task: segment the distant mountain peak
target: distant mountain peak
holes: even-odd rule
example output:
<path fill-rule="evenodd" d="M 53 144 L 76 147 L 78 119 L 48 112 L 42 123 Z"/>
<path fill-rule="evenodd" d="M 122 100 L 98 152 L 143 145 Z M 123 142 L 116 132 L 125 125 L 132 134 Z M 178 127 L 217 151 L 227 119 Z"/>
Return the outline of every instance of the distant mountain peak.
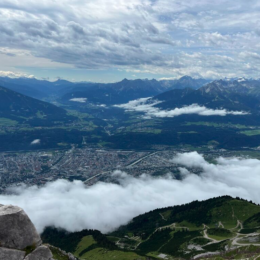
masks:
<path fill-rule="evenodd" d="M 125 78 L 120 82 L 127 82 L 130 81 L 126 78 Z"/>
<path fill-rule="evenodd" d="M 186 75 L 184 75 L 186 76 L 182 76 L 179 80 L 192 80 L 195 79 L 190 76 Z"/>

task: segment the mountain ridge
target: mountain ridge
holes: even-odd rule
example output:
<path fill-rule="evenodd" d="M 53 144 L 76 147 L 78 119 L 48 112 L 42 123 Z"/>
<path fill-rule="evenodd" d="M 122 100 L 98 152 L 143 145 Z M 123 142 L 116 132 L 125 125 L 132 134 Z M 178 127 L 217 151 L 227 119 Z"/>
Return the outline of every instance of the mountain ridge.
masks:
<path fill-rule="evenodd" d="M 64 121 L 69 119 L 65 110 L 54 105 L 34 98 L 29 97 L 9 89 L 0 86 L 0 117 L 18 121 L 18 122 L 22 122 L 33 123 L 33 121 L 41 123 L 48 122 L 53 125 L 56 121 Z"/>
<path fill-rule="evenodd" d="M 119 82 L 115 83 L 99 84 L 101 83 L 83 84 L 76 84 L 72 92 L 66 94 L 60 99 L 64 102 L 68 102 L 71 98 L 87 98 L 91 102 L 95 102 L 107 104 L 118 104 L 127 102 L 131 100 L 153 96 L 166 91 L 170 89 L 183 89 L 188 86 L 196 89 L 204 85 L 208 81 L 203 79 L 195 79 L 184 77 L 178 80 L 158 81 L 154 79 L 150 80 L 144 79 L 146 80 L 139 79 L 133 80 L 129 80 L 125 79 Z"/>
<path fill-rule="evenodd" d="M 80 259 L 87 259 L 92 256 L 95 259 L 156 259 L 160 258 L 169 259 L 192 259 L 204 257 L 225 256 L 217 259 L 229 259 L 228 256 L 241 254 L 239 260 L 249 253 L 255 256 L 260 256 L 260 206 L 250 201 L 245 200 L 238 197 L 234 198 L 227 196 L 221 196 L 202 201 L 197 201 L 177 206 L 156 209 L 138 216 L 134 218 L 126 225 L 113 232 L 106 235 L 107 239 L 115 243 L 118 249 L 106 247 L 107 256 L 101 257 L 99 252 L 103 252 L 102 245 L 93 241 L 89 230 L 69 234 L 64 237 L 64 231 L 58 230 L 54 228 L 48 228 L 43 232 L 42 237 L 45 242 L 52 242 L 55 246 L 59 246 L 68 251 L 68 243 L 65 243 L 66 239 L 72 239 L 75 243 L 73 237 L 77 237 L 76 242 L 70 250 L 73 250 Z M 257 238 L 256 242 L 248 242 L 252 237 Z M 120 254 L 121 258 L 116 258 L 123 249 L 124 257 Z M 112 258 L 110 258 L 110 253 L 114 252 Z"/>
<path fill-rule="evenodd" d="M 218 109 L 223 108 L 231 110 L 241 110 L 258 112 L 260 107 L 259 102 L 260 100 L 258 96 L 251 93 L 260 93 L 260 80 L 256 86 L 255 86 L 250 83 L 242 85 L 242 84 L 236 81 L 232 82 L 228 82 L 223 80 L 217 80 L 219 81 L 214 81 L 196 90 L 190 89 L 174 90 L 170 90 L 156 96 L 151 99 L 155 100 L 159 100 L 164 102 L 156 106 L 165 109 L 173 109 L 182 106 L 188 106 L 193 104 L 197 104 L 203 106 L 214 109 Z"/>

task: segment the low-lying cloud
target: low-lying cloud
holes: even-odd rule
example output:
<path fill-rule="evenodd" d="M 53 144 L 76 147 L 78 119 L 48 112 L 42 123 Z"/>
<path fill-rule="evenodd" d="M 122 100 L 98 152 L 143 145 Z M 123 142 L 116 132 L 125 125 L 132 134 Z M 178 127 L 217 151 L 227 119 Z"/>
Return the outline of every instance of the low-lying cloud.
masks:
<path fill-rule="evenodd" d="M 68 101 L 83 103 L 86 103 L 87 99 L 88 98 L 73 98 Z"/>
<path fill-rule="evenodd" d="M 36 139 L 32 141 L 31 144 L 32 145 L 36 145 L 40 144 L 41 140 L 40 139 Z"/>
<path fill-rule="evenodd" d="M 175 180 L 170 174 L 166 177 L 156 178 L 147 175 L 143 175 L 137 178 L 130 176 L 123 172 L 117 171 L 112 175 L 118 179 L 119 184 L 101 182 L 87 188 L 81 181 L 70 182 L 63 180 L 59 180 L 48 184 L 43 187 L 18 187 L 11 189 L 12 195 L 0 195 L 0 203 L 17 205 L 25 209 L 40 232 L 47 226 L 53 225 L 59 228 L 64 228 L 70 231 L 75 231 L 85 229 L 98 229 L 104 232 L 109 232 L 130 221 L 133 217 L 157 208 L 182 204 L 190 202 L 194 200 L 202 200 L 217 196 L 226 195 L 237 196 L 260 203 L 259 191 L 260 183 L 260 160 L 255 159 L 223 158 L 217 159 L 216 164 L 208 163 L 201 155 L 196 152 L 179 154 L 171 160 L 173 164 L 179 164 L 183 180 Z M 197 175 L 192 173 L 188 170 L 191 167 L 197 167 L 201 168 L 201 174 Z"/>
<path fill-rule="evenodd" d="M 17 78 L 23 77 L 26 78 L 34 78 L 34 76 L 32 75 L 30 75 L 22 73 L 18 73 L 10 71 L 1 71 L 0 69 L 0 77 L 4 77 Z M 0 53 L 1 55 L 1 50 Z"/>
<path fill-rule="evenodd" d="M 229 111 L 225 109 L 211 109 L 204 106 L 201 106 L 197 104 L 193 104 L 188 106 L 180 107 L 182 108 L 177 108 L 170 110 L 163 110 L 157 107 L 154 106 L 163 102 L 157 101 L 149 102 L 149 98 L 142 98 L 140 99 L 134 100 L 129 102 L 125 104 L 117 105 L 115 105 L 116 107 L 124 109 L 127 111 L 129 111 L 141 112 L 145 113 L 144 119 L 151 119 L 152 117 L 163 118 L 170 118 L 183 115 L 192 114 L 196 114 L 202 116 L 215 116 L 238 115 L 246 115 L 249 113 L 242 111 Z"/>

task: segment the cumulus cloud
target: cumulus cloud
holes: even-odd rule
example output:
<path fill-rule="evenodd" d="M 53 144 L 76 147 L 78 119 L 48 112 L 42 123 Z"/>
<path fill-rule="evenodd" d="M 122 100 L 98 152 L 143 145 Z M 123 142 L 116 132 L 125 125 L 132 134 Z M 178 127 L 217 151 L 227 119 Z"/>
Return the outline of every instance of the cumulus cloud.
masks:
<path fill-rule="evenodd" d="M 126 104 L 116 105 L 114 106 L 116 107 L 124 109 L 127 111 L 144 112 L 145 114 L 144 118 L 149 119 L 153 117 L 161 118 L 165 118 L 169 117 L 169 118 L 183 115 L 188 114 L 196 114 L 202 116 L 215 116 L 238 115 L 246 115 L 249 113 L 242 111 L 229 111 L 225 109 L 211 109 L 204 107 L 206 106 L 201 106 L 197 104 L 193 104 L 188 106 L 180 107 L 182 108 L 177 108 L 170 110 L 162 110 L 159 108 L 154 106 L 163 102 L 159 101 L 154 101 L 148 100 L 151 98 L 142 98 L 140 99 L 134 100 L 127 103 Z"/>
<path fill-rule="evenodd" d="M 183 179 L 177 180 L 170 176 L 153 178 L 147 175 L 143 175 L 137 178 L 130 176 L 125 173 L 118 171 L 113 174 L 118 180 L 118 184 L 100 182 L 92 186 L 87 187 L 80 181 L 69 182 L 64 180 L 60 180 L 47 184 L 42 187 L 17 187 L 10 190 L 11 195 L 0 195 L 0 203 L 17 205 L 25 209 L 40 232 L 47 226 L 53 225 L 59 228 L 64 228 L 70 231 L 80 230 L 89 228 L 94 229 L 98 229 L 104 232 L 109 232 L 128 222 L 134 217 L 138 215 L 154 209 L 169 206 L 178 205 L 196 200 L 202 200 L 217 196 L 226 195 L 237 196 L 260 203 L 259 193 L 260 177 L 260 161 L 256 159 L 222 158 L 217 159 L 216 164 L 208 163 L 202 156 L 195 152 L 191 153 L 179 154 L 172 160 L 173 164 L 179 164 Z M 199 175 L 194 174 L 189 171 L 190 167 L 196 167 L 202 169 Z"/>

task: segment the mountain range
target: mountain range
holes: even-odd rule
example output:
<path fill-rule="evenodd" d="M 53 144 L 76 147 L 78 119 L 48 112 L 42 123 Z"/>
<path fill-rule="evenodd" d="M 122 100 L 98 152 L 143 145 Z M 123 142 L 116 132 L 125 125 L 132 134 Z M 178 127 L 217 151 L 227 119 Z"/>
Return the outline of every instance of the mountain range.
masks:
<path fill-rule="evenodd" d="M 129 80 L 125 79 L 116 83 L 92 83 L 88 82 L 84 83 L 75 83 L 64 80 L 58 80 L 54 82 L 50 82 L 45 80 L 39 80 L 32 78 L 21 78 L 13 79 L 5 77 L 0 78 L 0 86 L 4 87 L 22 94 L 35 98 L 48 101 L 55 101 L 71 106 L 75 106 L 77 102 L 70 102 L 79 100 L 82 103 L 106 104 L 104 105 L 123 104 L 135 99 L 151 97 L 165 102 L 157 106 L 166 109 L 171 109 L 180 106 L 187 106 L 195 103 L 209 107 L 214 109 L 222 107 L 228 109 L 235 110 L 239 109 L 248 111 L 251 110 L 256 111 L 259 109 L 260 89 L 260 80 L 239 78 L 237 79 L 228 79 L 212 81 L 203 79 L 194 79 L 188 76 L 185 76 L 179 79 L 167 80 L 151 80 L 145 79 Z"/>
<path fill-rule="evenodd" d="M 156 96 L 160 100 L 165 97 L 169 100 L 171 98 L 176 100 L 184 96 L 184 100 L 175 104 L 180 105 L 186 105 L 192 102 L 203 104 L 208 104 L 214 108 L 229 103 L 228 107 L 235 107 L 235 103 L 240 102 L 240 96 L 244 97 L 248 96 L 252 98 L 252 106 L 254 106 L 254 102 L 260 98 L 260 80 L 239 78 L 237 79 L 227 79 L 212 81 L 204 79 L 195 79 L 188 76 L 184 76 L 179 79 L 167 80 L 162 80 L 158 81 L 154 79 L 150 80 L 146 79 L 129 80 L 125 79 L 119 82 L 106 84 L 102 83 L 80 82 L 76 83 L 63 80 L 59 80 L 52 82 L 45 80 L 38 80 L 34 78 L 16 78 L 0 77 L 0 86 L 4 87 L 17 92 L 37 99 L 54 100 L 58 100 L 69 103 L 71 99 L 78 98 L 84 98 L 90 102 L 105 104 L 120 104 L 140 98 Z M 216 98 L 214 102 L 210 102 L 207 98 Z"/>
<path fill-rule="evenodd" d="M 60 95 L 61 92 L 64 91 L 64 93 L 69 89 L 73 87 L 74 83 L 64 80 L 58 80 L 54 82 L 53 82 L 46 80 L 39 80 L 35 78 L 18 78 L 0 77 L 0 85 L 9 89 L 28 96 L 31 97 L 39 99 L 45 99 L 51 96 Z"/>
<path fill-rule="evenodd" d="M 79 84 L 74 86 L 73 91 L 66 94 L 61 98 L 63 102 L 71 100 L 73 98 L 87 98 L 88 101 L 92 102 L 96 102 L 109 105 L 116 104 L 120 104 L 125 103 L 131 100 L 153 96 L 171 89 L 183 89 L 189 87 L 193 89 L 197 89 L 207 83 L 209 81 L 202 79 L 194 79 L 190 77 L 186 76 L 176 80 L 166 80 L 158 81 L 154 79 L 152 80 L 143 80 L 139 79 L 135 80 L 129 80 L 125 79 L 120 82 L 107 84 Z"/>
<path fill-rule="evenodd" d="M 2 86 L 20 93 L 34 98 L 43 99 L 47 99 L 53 97 L 59 98 L 63 101 L 68 101 L 73 98 L 86 98 L 90 101 L 108 104 L 114 104 L 127 102 L 130 100 L 145 97 L 153 96 L 171 89 L 181 89 L 189 87 L 190 88 L 196 89 L 204 85 L 209 82 L 209 80 L 201 79 L 194 79 L 188 76 L 181 77 L 183 78 L 172 80 L 164 80 L 158 81 L 154 79 L 152 80 L 145 79 L 129 80 L 125 79 L 119 82 L 105 84 L 101 83 L 81 82 L 75 83 L 64 80 L 59 80 L 52 82 L 45 80 L 38 80 L 34 78 L 16 78 L 0 77 L 0 86 Z"/>
<path fill-rule="evenodd" d="M 230 110 L 236 110 L 251 111 L 255 112 L 259 111 L 260 105 L 260 81 L 253 80 L 240 82 L 238 81 L 232 81 L 232 82 L 221 80 L 217 80 L 219 81 L 214 81 L 196 90 L 188 88 L 184 89 L 178 89 L 167 91 L 152 98 L 155 100 L 159 100 L 164 102 L 157 106 L 164 109 L 174 109 L 174 108 L 196 104 L 210 108 L 215 109 L 224 108 Z"/>
<path fill-rule="evenodd" d="M 206 80 L 184 77 L 178 80 L 161 81 L 153 80 L 126 80 L 116 83 L 103 84 L 95 83 L 73 83 L 61 80 L 55 82 L 41 81 L 34 79 L 13 79 L 5 78 L 4 84 L 9 84 L 9 88 L 5 87 L 0 87 L 0 137 L 2 144 L 1 150 L 26 149 L 31 149 L 32 135 L 37 139 L 44 139 L 45 148 L 60 147 L 61 144 L 74 144 L 81 145 L 82 141 L 95 145 L 102 143 L 106 147 L 119 149 L 149 149 L 155 145 L 168 145 L 172 146 L 187 145 L 207 147 L 209 143 L 214 143 L 216 148 L 235 149 L 249 147 L 256 149 L 260 144 L 260 106 L 260 80 L 246 79 L 227 79 L 213 81 L 205 84 Z M 46 94 L 39 99 L 33 98 L 17 92 L 35 91 Z M 130 105 L 137 104 L 139 99 L 143 97 L 147 98 L 145 106 L 132 110 Z M 150 114 L 150 120 L 142 118 L 150 111 L 154 111 Z M 193 109 L 203 110 L 204 114 L 200 114 Z M 186 88 L 187 84 L 194 88 Z M 123 104 L 123 109 L 117 106 Z M 11 86 L 18 91 L 11 90 Z M 167 115 L 173 111 L 173 115 Z M 185 112 L 187 106 L 189 111 Z M 8 126 L 17 126 L 12 128 Z"/>

